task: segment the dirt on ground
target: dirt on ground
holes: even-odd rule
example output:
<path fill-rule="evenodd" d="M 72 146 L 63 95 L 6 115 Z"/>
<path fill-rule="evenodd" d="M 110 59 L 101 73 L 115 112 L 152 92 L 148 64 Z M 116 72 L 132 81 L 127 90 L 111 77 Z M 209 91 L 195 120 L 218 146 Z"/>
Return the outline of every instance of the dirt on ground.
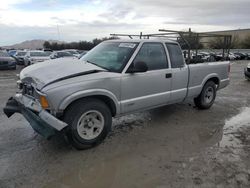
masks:
<path fill-rule="evenodd" d="M 231 81 L 230 86 L 218 92 L 215 103 L 211 109 L 202 111 L 195 108 L 192 101 L 182 104 L 172 105 L 144 112 L 133 114 L 123 117 L 114 119 L 112 131 L 104 143 L 95 148 L 82 151 L 75 150 L 67 143 L 62 135 L 57 135 L 48 141 L 33 131 L 22 115 L 16 114 L 9 119 L 0 111 L 0 188 L 41 188 L 118 188 L 135 188 L 198 187 L 210 188 L 219 187 L 233 188 L 238 187 L 250 187 L 250 81 L 245 80 L 243 70 L 248 61 L 239 61 L 231 63 Z M 16 74 L 20 71 L 20 67 L 17 71 L 0 71 L 0 109 L 3 108 L 8 98 L 16 92 Z"/>

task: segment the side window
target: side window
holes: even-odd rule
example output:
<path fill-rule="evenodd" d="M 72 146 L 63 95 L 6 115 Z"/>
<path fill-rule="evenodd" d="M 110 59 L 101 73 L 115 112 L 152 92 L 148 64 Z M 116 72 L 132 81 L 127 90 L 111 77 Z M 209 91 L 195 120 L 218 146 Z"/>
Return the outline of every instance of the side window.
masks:
<path fill-rule="evenodd" d="M 152 70 L 164 69 L 168 68 L 168 63 L 164 47 L 161 43 L 144 43 L 134 60 L 133 63 L 139 62 L 141 61 L 146 63 L 149 71 Z"/>
<path fill-rule="evenodd" d="M 169 53 L 170 61 L 171 59 L 171 64 L 172 68 L 180 68 L 184 66 L 184 61 L 182 52 L 180 48 L 177 44 L 173 44 L 167 43 L 166 45 L 168 49 Z"/>

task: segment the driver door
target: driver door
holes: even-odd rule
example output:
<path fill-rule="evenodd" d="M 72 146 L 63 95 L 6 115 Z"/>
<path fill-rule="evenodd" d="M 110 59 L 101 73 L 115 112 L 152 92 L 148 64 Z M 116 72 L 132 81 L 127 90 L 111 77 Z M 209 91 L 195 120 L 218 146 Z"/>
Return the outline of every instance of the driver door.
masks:
<path fill-rule="evenodd" d="M 141 73 L 127 73 L 122 77 L 121 84 L 121 113 L 127 113 L 135 111 L 142 110 L 159 106 L 167 104 L 170 98 L 171 86 L 172 74 L 168 62 L 164 45 L 161 43 L 157 43 L 145 42 L 142 46 L 132 63 L 131 66 L 137 62 L 144 62 L 148 67 L 148 71 Z"/>

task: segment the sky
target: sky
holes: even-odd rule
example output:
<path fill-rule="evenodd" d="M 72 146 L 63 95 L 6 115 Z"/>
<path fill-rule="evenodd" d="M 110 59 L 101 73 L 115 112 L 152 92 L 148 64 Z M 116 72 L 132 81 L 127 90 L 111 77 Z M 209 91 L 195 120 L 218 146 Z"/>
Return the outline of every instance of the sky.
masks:
<path fill-rule="evenodd" d="M 0 0 L 0 46 L 13 44 L 32 39 L 59 40 L 68 42 L 84 40 L 90 41 L 94 38 L 108 37 L 110 33 L 139 34 L 140 30 L 144 33 L 157 33 L 158 29 L 187 30 L 191 27 L 193 31 L 212 31 L 245 28 L 250 28 L 250 0 L 178 0 Z"/>

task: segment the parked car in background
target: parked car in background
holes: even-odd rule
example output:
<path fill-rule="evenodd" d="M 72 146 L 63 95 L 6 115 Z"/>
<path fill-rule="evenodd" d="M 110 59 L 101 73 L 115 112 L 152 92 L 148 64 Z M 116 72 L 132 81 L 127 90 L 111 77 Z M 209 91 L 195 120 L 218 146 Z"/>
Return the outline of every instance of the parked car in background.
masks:
<path fill-rule="evenodd" d="M 227 55 L 228 59 L 232 61 L 232 60 L 236 60 L 236 56 L 232 53 L 230 53 Z"/>
<path fill-rule="evenodd" d="M 78 50 L 74 49 L 66 49 L 61 51 L 66 52 L 67 52 L 76 57 L 79 58 L 80 54 L 81 55 Z"/>
<path fill-rule="evenodd" d="M 27 54 L 26 54 L 24 59 L 25 63 L 24 62 L 25 66 L 27 66 L 33 64 L 42 62 L 50 59 L 51 52 L 45 51 L 47 52 L 43 51 L 39 51 L 37 50 L 35 51 L 28 51 Z"/>
<path fill-rule="evenodd" d="M 244 73 L 245 71 L 245 78 L 249 80 L 250 82 L 250 62 L 247 67 L 246 66 Z"/>
<path fill-rule="evenodd" d="M 24 62 L 25 56 L 27 53 L 27 51 L 17 51 L 14 56 L 14 57 L 16 60 L 18 65 L 24 65 Z"/>
<path fill-rule="evenodd" d="M 248 55 L 244 53 L 238 52 L 234 53 L 235 56 L 236 54 L 239 58 L 237 59 L 242 60 L 246 60 L 248 57 Z"/>
<path fill-rule="evenodd" d="M 56 51 L 52 52 L 52 54 L 50 56 L 51 59 L 64 58 L 71 58 L 75 57 L 75 56 L 68 52 L 64 51 Z"/>
<path fill-rule="evenodd" d="M 86 55 L 88 51 L 86 50 L 84 51 L 79 55 L 78 59 L 79 59 L 85 55 Z"/>
<path fill-rule="evenodd" d="M 247 53 L 247 60 L 250 60 L 250 53 Z"/>
<path fill-rule="evenodd" d="M 229 58 L 230 55 L 226 53 L 225 53 L 223 57 L 223 53 L 217 53 L 215 56 L 216 61 L 221 61 L 230 60 L 230 57 Z M 231 56 L 232 59 L 234 57 L 232 56 Z"/>
<path fill-rule="evenodd" d="M 231 60 L 236 60 L 236 56 L 234 54 L 230 53 L 229 54 L 227 53 L 224 54 L 224 58 L 223 55 L 223 53 L 218 53 L 220 54 L 216 54 L 216 60 L 218 61 L 229 60 L 233 61 Z"/>
<path fill-rule="evenodd" d="M 0 69 L 16 69 L 16 60 L 12 57 L 6 52 L 4 51 L 0 51 Z"/>
<path fill-rule="evenodd" d="M 10 56 L 14 56 L 17 50 L 9 50 L 8 53 Z"/>
<path fill-rule="evenodd" d="M 231 53 L 235 56 L 235 60 L 240 60 L 241 58 L 241 56 L 235 53 Z"/>
<path fill-rule="evenodd" d="M 200 58 L 206 62 L 214 62 L 215 60 L 215 55 L 213 53 L 205 52 L 201 52 L 198 54 L 202 57 Z"/>

